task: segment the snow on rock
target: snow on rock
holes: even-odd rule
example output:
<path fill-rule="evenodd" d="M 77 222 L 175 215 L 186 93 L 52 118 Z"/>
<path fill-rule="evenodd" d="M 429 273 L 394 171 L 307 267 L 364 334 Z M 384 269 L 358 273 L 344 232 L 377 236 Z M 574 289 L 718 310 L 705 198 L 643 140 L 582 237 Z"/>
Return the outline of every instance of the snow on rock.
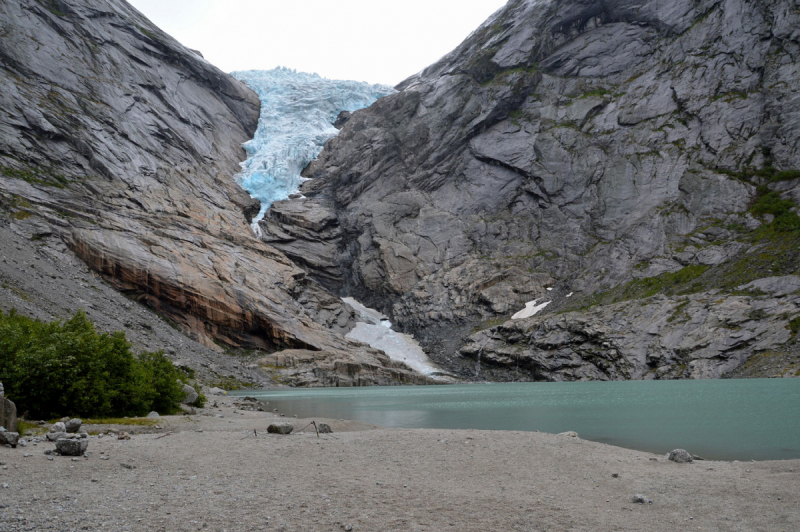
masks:
<path fill-rule="evenodd" d="M 413 336 L 397 332 L 391 329 L 391 323 L 386 317 L 376 310 L 366 307 L 352 298 L 343 298 L 343 301 L 353 307 L 360 315 L 362 321 L 358 323 L 355 328 L 345 336 L 363 342 L 374 348 L 384 351 L 392 360 L 401 361 L 416 371 L 423 374 L 438 378 L 442 372 L 428 357 Z"/>
<path fill-rule="evenodd" d="M 529 318 L 534 316 L 545 308 L 553 302 L 549 301 L 539 304 L 539 299 L 526 303 L 526 308 L 512 316 L 512 320 L 517 320 Z"/>
<path fill-rule="evenodd" d="M 258 94 L 262 104 L 259 124 L 254 139 L 244 144 L 248 157 L 242 165 L 242 171 L 238 178 L 242 186 L 255 198 L 261 201 L 261 211 L 254 221 L 253 228 L 273 202 L 286 199 L 298 190 L 302 182 L 301 171 L 318 155 L 327 141 L 339 132 L 333 125 L 340 111 L 352 112 L 369 106 L 379 98 L 396 92 L 391 87 L 352 81 L 338 81 L 326 79 L 315 74 L 299 73 L 293 70 L 280 67 L 269 71 L 240 71 L 231 74 Z"/>

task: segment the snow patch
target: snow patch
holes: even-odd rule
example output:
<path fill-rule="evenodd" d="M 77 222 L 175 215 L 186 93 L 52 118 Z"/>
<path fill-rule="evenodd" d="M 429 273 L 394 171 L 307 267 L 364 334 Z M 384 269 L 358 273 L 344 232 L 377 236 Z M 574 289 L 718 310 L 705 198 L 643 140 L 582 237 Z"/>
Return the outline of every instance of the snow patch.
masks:
<path fill-rule="evenodd" d="M 346 303 L 355 309 L 360 316 L 361 320 L 352 331 L 348 333 L 346 337 L 365 343 L 374 348 L 382 350 L 393 360 L 403 362 L 417 372 L 437 378 L 442 374 L 442 370 L 432 362 L 413 336 L 397 332 L 391 329 L 392 325 L 386 316 L 374 309 L 369 308 L 352 298 L 341 298 Z"/>
<path fill-rule="evenodd" d="M 539 304 L 539 299 L 526 303 L 526 308 L 517 313 L 512 316 L 512 320 L 517 320 L 529 318 L 534 316 L 545 308 L 553 302 L 549 301 Z"/>

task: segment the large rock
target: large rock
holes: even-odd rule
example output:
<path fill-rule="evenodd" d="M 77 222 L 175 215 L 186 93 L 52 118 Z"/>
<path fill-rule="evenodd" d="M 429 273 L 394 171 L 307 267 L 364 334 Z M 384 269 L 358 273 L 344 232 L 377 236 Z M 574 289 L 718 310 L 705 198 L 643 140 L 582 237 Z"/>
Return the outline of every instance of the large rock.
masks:
<path fill-rule="evenodd" d="M 282 422 L 280 423 L 273 423 L 268 426 L 268 433 L 286 435 L 290 434 L 294 429 L 293 425 L 289 423 Z"/>
<path fill-rule="evenodd" d="M 56 449 L 62 456 L 82 456 L 86 451 L 88 447 L 88 439 L 82 438 L 74 438 L 70 439 L 64 438 L 56 440 Z"/>
<path fill-rule="evenodd" d="M 693 456 L 684 449 L 677 449 L 670 452 L 668 456 L 668 460 L 678 463 L 689 463 L 693 462 Z"/>
<path fill-rule="evenodd" d="M 397 87 L 399 91 L 354 114 L 305 172 L 304 198 L 278 203 L 260 224 L 264 240 L 284 252 L 328 288 L 368 296 L 367 304 L 388 314 L 403 331 L 414 333 L 445 367 L 461 362 L 453 355 L 471 331 L 522 309 L 529 300 L 551 297 L 548 287 L 589 295 L 630 280 L 681 270 L 684 266 L 715 267 L 748 251 L 736 234 L 761 225 L 747 211 L 756 193 L 754 169 L 775 167 L 786 171 L 800 167 L 800 100 L 791 96 L 800 90 L 796 44 L 800 15 L 793 0 L 712 2 L 640 0 L 539 2 L 512 0 L 450 54 Z M 622 378 L 640 368 L 614 364 L 618 355 L 605 350 L 600 357 L 614 367 L 599 372 Z M 595 365 L 583 352 L 563 349 L 555 364 Z M 725 360 L 710 360 L 692 374 L 712 376 L 733 366 Z M 708 328 L 710 344 L 728 342 L 729 331 Z M 786 198 L 800 192 L 796 179 L 779 190 Z M 668 360 L 668 377 L 682 365 Z M 636 328 L 616 324 L 628 335 L 636 335 Z M 508 345 L 502 349 L 510 359 L 513 349 Z"/>
<path fill-rule="evenodd" d="M 15 404 L 7 398 L 0 396 L 0 426 L 11 432 L 16 432 L 18 427 L 17 412 Z"/>
<path fill-rule="evenodd" d="M 83 423 L 81 419 L 75 418 L 64 423 L 64 427 L 67 433 L 77 433 L 80 429 Z"/>
<path fill-rule="evenodd" d="M 8 445 L 16 449 L 20 436 L 17 432 L 5 431 L 0 431 L 0 445 Z"/>
<path fill-rule="evenodd" d="M 198 399 L 199 395 L 197 391 L 191 386 L 187 384 L 184 384 L 183 387 L 184 398 L 182 402 L 183 404 L 190 405 L 194 403 Z"/>

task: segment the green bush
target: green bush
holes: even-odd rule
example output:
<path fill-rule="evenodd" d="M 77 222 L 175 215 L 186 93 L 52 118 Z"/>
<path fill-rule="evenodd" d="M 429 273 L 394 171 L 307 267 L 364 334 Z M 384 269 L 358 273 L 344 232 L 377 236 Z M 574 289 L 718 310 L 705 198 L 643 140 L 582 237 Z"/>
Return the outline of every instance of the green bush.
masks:
<path fill-rule="evenodd" d="M 776 191 L 770 191 L 759 198 L 750 210 L 754 215 L 761 215 L 770 214 L 775 217 L 772 227 L 777 231 L 782 232 L 787 232 L 800 231 L 800 217 L 791 210 L 795 205 L 791 200 L 783 199 Z"/>
<path fill-rule="evenodd" d="M 10 314 L 0 313 L 0 382 L 4 383 L 7 396 L 16 403 L 19 411 L 40 418 L 53 418 L 68 415 L 95 417 L 136 416 L 144 415 L 153 410 L 163 414 L 175 413 L 183 396 L 178 371 L 161 353 L 146 353 L 137 357 L 133 355 L 124 333 L 100 334 L 82 311 L 66 322 L 43 322 L 18 315 L 13 309 Z"/>

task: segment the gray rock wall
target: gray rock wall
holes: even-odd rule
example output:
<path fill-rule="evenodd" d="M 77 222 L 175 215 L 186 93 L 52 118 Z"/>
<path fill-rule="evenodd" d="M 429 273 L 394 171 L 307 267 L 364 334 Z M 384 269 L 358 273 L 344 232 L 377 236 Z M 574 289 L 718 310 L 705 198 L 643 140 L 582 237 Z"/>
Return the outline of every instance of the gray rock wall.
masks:
<path fill-rule="evenodd" d="M 245 154 L 241 144 L 253 137 L 259 114 L 259 100 L 252 91 L 161 31 L 123 0 L 74 0 L 67 2 L 23 0 L 0 4 L 0 240 L 14 240 L 16 248 L 2 251 L 0 306 L 18 306 L 44 319 L 65 318 L 64 310 L 90 307 L 121 318 L 104 325 L 151 329 L 153 320 L 142 318 L 142 313 L 103 295 L 78 264 L 65 263 L 39 269 L 40 248 L 53 248 L 53 256 L 70 260 L 76 257 L 116 289 L 157 312 L 207 350 L 234 348 L 277 350 L 284 348 L 335 349 L 348 345 L 340 334 L 354 327 L 353 311 L 319 286 L 281 252 L 256 239 L 248 223 L 259 207 L 233 179 Z M 162 347 L 150 337 L 144 343 L 149 349 Z M 17 259 L 37 256 L 35 264 Z M 48 272 L 33 281 L 24 278 Z"/>
<path fill-rule="evenodd" d="M 354 115 L 306 171 L 305 198 L 277 204 L 263 223 L 265 240 L 287 254 L 330 289 L 355 294 L 391 316 L 397 325 L 420 336 L 428 348 L 446 359 L 473 325 L 510 315 L 532 299 L 547 297 L 549 286 L 586 295 L 641 277 L 679 271 L 686 265 L 680 254 L 690 245 L 699 253 L 711 242 L 697 234 L 721 226 L 757 228 L 762 222 L 746 212 L 757 195 L 757 181 L 731 175 L 749 169 L 794 170 L 800 168 L 800 104 L 792 95 L 799 88 L 800 16 L 795 1 L 657 1 L 653 0 L 532 2 L 512 0 L 453 52 L 398 87 L 401 91 Z M 724 232 L 711 238 L 719 249 L 698 260 L 715 263 L 747 250 L 736 244 L 740 235 Z M 784 197 L 798 197 L 798 180 L 782 183 Z M 309 232 L 311 220 L 325 220 L 324 230 Z"/>

